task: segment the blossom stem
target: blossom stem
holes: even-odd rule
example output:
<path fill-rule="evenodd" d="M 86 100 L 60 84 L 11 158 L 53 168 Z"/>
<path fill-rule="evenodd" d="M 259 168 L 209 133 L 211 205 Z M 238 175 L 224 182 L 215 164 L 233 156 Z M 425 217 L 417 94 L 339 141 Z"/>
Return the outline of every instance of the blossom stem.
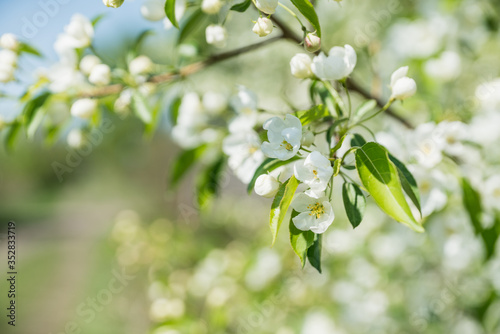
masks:
<path fill-rule="evenodd" d="M 289 8 L 280 2 L 278 2 L 278 5 L 282 7 L 284 9 L 298 21 L 301 26 L 302 30 L 305 31 L 306 29 L 306 28 L 303 24 L 298 16 Z"/>
<path fill-rule="evenodd" d="M 370 116 L 367 117 L 359 121 L 355 124 L 352 126 L 355 126 L 363 123 L 375 117 L 381 113 L 385 111 L 390 107 L 394 100 L 395 99 L 390 99 L 382 108 Z"/>
<path fill-rule="evenodd" d="M 346 108 L 344 103 L 336 89 L 334 88 L 330 82 L 325 80 L 326 81 L 322 81 L 325 86 L 329 92 L 332 96 L 336 104 L 339 106 L 341 114 L 337 115 L 340 117 L 343 116 L 346 112 Z"/>

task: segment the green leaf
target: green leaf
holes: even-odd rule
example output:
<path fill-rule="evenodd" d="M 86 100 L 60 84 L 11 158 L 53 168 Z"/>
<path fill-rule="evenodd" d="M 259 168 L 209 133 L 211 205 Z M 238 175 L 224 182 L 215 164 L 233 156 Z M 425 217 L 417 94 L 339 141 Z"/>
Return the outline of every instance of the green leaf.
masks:
<path fill-rule="evenodd" d="M 398 169 L 398 173 L 402 184 L 403 189 L 408 196 L 419 211 L 422 216 L 421 210 L 420 195 L 417 183 L 410 171 L 406 167 L 403 163 L 393 156 L 389 154 L 390 159 Z"/>
<path fill-rule="evenodd" d="M 26 103 L 23 109 L 22 113 L 24 118 L 24 122 L 27 129 L 30 127 L 35 116 L 40 109 L 51 95 L 51 93 L 49 92 L 44 92 L 39 95 Z"/>
<path fill-rule="evenodd" d="M 170 119 L 173 125 L 175 125 L 177 124 L 177 120 L 179 113 L 179 109 L 182 102 L 182 97 L 179 96 L 175 98 L 170 107 Z"/>
<path fill-rule="evenodd" d="M 361 190 L 357 185 L 353 183 L 346 182 L 343 185 L 342 192 L 343 202 L 347 216 L 354 229 L 361 223 L 364 213 L 366 204 L 366 200 L 364 195 Z"/>
<path fill-rule="evenodd" d="M 327 108 L 323 105 L 318 105 L 308 110 L 298 111 L 294 115 L 299 118 L 303 126 L 320 119 L 326 117 L 330 116 L 330 114 Z"/>
<path fill-rule="evenodd" d="M 93 18 L 91 22 L 93 27 L 94 27 L 107 15 L 105 14 L 101 14 Z"/>
<path fill-rule="evenodd" d="M 251 4 L 252 0 L 246 0 L 241 3 L 233 5 L 230 9 L 230 10 L 240 12 L 244 12 L 248 9 Z"/>
<path fill-rule="evenodd" d="M 354 124 L 357 120 L 359 120 L 366 114 L 370 111 L 377 107 L 377 101 L 372 99 L 372 100 L 365 101 L 365 102 L 358 107 L 354 114 L 353 120 Z"/>
<path fill-rule="evenodd" d="M 339 175 L 342 161 L 343 160 L 339 158 L 334 160 L 333 169 L 333 176 L 335 177 Z"/>
<path fill-rule="evenodd" d="M 19 48 L 19 52 L 22 53 L 26 53 L 34 55 L 40 57 L 42 57 L 42 54 L 36 49 L 30 45 L 25 43 L 21 42 Z"/>
<path fill-rule="evenodd" d="M 146 30 L 142 31 L 137 37 L 134 43 L 134 44 L 133 48 L 138 55 L 139 52 L 143 42 L 148 36 L 153 34 L 155 30 L 149 29 Z"/>
<path fill-rule="evenodd" d="M 339 119 L 336 119 L 333 123 L 328 129 L 326 135 L 328 137 L 326 137 L 329 147 L 331 147 L 332 141 L 333 135 L 334 137 L 335 130 L 337 126 L 349 120 L 348 118 L 343 118 Z"/>
<path fill-rule="evenodd" d="M 20 129 L 21 129 L 21 125 L 19 122 L 15 121 L 15 122 L 11 124 L 7 131 L 7 133 L 5 139 L 5 145 L 7 152 L 11 152 L 13 148 Z"/>
<path fill-rule="evenodd" d="M 196 148 L 188 150 L 183 151 L 178 157 L 171 168 L 170 183 L 172 187 L 176 187 L 182 178 L 202 155 L 206 148 L 205 144 Z"/>
<path fill-rule="evenodd" d="M 248 185 L 247 188 L 248 193 L 250 194 L 254 188 L 256 180 L 260 175 L 268 173 L 280 167 L 300 159 L 300 157 L 294 157 L 286 161 L 283 161 L 278 159 L 272 158 L 267 158 L 257 169 L 254 174 L 252 179 Z"/>
<path fill-rule="evenodd" d="M 305 266 L 307 250 L 313 245 L 314 241 L 314 233 L 310 231 L 303 231 L 296 228 L 293 222 L 293 218 L 298 215 L 298 212 L 292 211 L 289 227 L 290 235 L 290 240 L 292 247 L 294 251 L 299 257 L 301 261 L 302 266 Z"/>
<path fill-rule="evenodd" d="M 356 150 L 356 167 L 360 178 L 364 186 L 381 209 L 397 221 L 404 224 L 418 232 L 424 232 L 423 226 L 416 221 L 406 200 L 404 195 L 396 166 L 389 159 L 387 150 L 382 146 L 373 142 L 369 142 Z"/>
<path fill-rule="evenodd" d="M 153 119 L 152 120 L 152 115 L 150 110 L 145 99 L 140 93 L 136 92 L 132 96 L 134 108 L 135 113 L 139 119 L 140 119 L 146 124 L 151 124 Z"/>
<path fill-rule="evenodd" d="M 347 136 L 347 134 L 345 134 L 336 144 L 330 151 L 331 154 L 334 154 L 342 145 L 344 141 Z"/>
<path fill-rule="evenodd" d="M 197 9 L 192 15 L 188 17 L 184 24 L 180 27 L 180 31 L 178 39 L 178 44 L 182 43 L 185 39 L 200 27 L 205 21 L 207 17 L 201 10 L 202 9 Z"/>
<path fill-rule="evenodd" d="M 176 28 L 180 28 L 179 27 L 175 14 L 175 7 L 176 1 L 174 0 L 166 0 L 164 9 L 167 17 L 169 19 L 173 26 L 175 26 Z"/>
<path fill-rule="evenodd" d="M 319 273 L 322 273 L 321 264 L 322 239 L 322 234 L 318 234 L 316 235 L 316 239 L 313 244 L 313 245 L 308 248 L 307 253 L 307 257 L 312 266 L 317 269 Z"/>
<path fill-rule="evenodd" d="M 300 182 L 293 176 L 281 185 L 273 201 L 270 214 L 270 225 L 272 236 L 272 246 L 275 243 L 279 229 L 286 215 L 288 209 L 290 205 L 294 194 Z"/>
<path fill-rule="evenodd" d="M 217 195 L 220 187 L 220 183 L 219 179 L 224 169 L 226 159 L 223 155 L 212 165 L 207 168 L 201 175 L 198 182 L 197 187 L 197 195 L 198 203 L 201 209 L 205 208 L 214 196 Z"/>
<path fill-rule="evenodd" d="M 495 247 L 500 235 L 500 220 L 497 216 L 492 227 L 485 229 L 482 223 L 482 213 L 483 213 L 480 194 L 473 188 L 467 179 L 463 178 L 462 179 L 463 202 L 465 208 L 468 213 L 476 235 L 481 236 L 486 250 L 486 260 L 490 259 L 495 253 Z"/>
<path fill-rule="evenodd" d="M 354 134 L 352 139 L 351 140 L 351 147 L 360 147 L 366 144 L 366 142 L 364 138 L 360 135 L 358 134 Z"/>
<path fill-rule="evenodd" d="M 290 0 L 301 13 L 312 25 L 316 30 L 316 34 L 320 37 L 321 37 L 321 29 L 318 17 L 314 8 L 312 4 L 307 0 Z"/>

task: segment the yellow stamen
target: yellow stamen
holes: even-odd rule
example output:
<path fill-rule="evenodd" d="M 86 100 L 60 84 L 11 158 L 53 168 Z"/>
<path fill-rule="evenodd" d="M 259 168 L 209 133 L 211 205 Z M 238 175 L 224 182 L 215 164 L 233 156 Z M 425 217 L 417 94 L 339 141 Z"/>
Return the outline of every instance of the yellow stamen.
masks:
<path fill-rule="evenodd" d="M 311 217 L 312 215 L 316 216 L 316 219 L 319 219 L 321 215 L 325 213 L 325 211 L 324 207 L 321 203 L 317 202 L 313 204 L 312 204 L 307 207 L 311 212 L 309 214 Z"/>

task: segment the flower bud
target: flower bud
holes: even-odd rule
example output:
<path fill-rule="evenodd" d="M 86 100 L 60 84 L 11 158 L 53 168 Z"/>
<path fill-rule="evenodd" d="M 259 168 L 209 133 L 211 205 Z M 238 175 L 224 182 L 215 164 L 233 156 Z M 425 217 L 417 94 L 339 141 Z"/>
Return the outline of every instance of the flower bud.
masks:
<path fill-rule="evenodd" d="M 278 0 L 256 0 L 255 3 L 257 8 L 261 11 L 267 14 L 271 14 L 275 13 L 275 10 L 278 5 Z"/>
<path fill-rule="evenodd" d="M 100 58 L 94 55 L 86 55 L 81 59 L 79 67 L 81 72 L 87 75 L 90 75 L 92 71 L 95 66 L 101 64 L 101 62 Z"/>
<path fill-rule="evenodd" d="M 94 66 L 89 77 L 89 82 L 90 82 L 95 85 L 102 86 L 107 85 L 110 83 L 111 79 L 111 71 L 109 66 L 105 64 L 100 64 L 95 66 Z"/>
<path fill-rule="evenodd" d="M 165 1 L 159 0 L 146 0 L 141 7 L 140 11 L 143 16 L 146 20 L 153 21 L 157 21 L 161 20 L 166 17 L 165 12 L 164 5 Z"/>
<path fill-rule="evenodd" d="M 85 139 L 81 130 L 79 129 L 74 129 L 69 132 L 69 133 L 66 140 L 68 145 L 71 147 L 76 149 L 81 147 L 85 140 Z"/>
<path fill-rule="evenodd" d="M 6 49 L 2 50 L 0 50 L 0 65 L 2 65 L 5 67 L 14 67 L 17 65 L 18 57 L 16 53 L 10 50 Z"/>
<path fill-rule="evenodd" d="M 220 10 L 222 6 L 222 2 L 219 0 L 203 0 L 201 6 L 202 11 L 207 14 L 217 14 Z"/>
<path fill-rule="evenodd" d="M 292 58 L 290 62 L 290 66 L 292 75 L 300 79 L 304 79 L 309 78 L 313 76 L 312 69 L 311 70 L 312 60 L 308 55 L 303 53 L 299 53 Z"/>
<path fill-rule="evenodd" d="M 205 33 L 206 33 L 206 39 L 207 43 L 221 48 L 225 46 L 226 44 L 227 34 L 226 30 L 223 26 L 211 24 L 212 25 L 207 26 Z"/>
<path fill-rule="evenodd" d="M 264 18 L 260 17 L 255 24 L 252 30 L 255 33 L 261 37 L 267 36 L 271 33 L 273 29 L 273 25 L 271 20 L 265 17 Z"/>
<path fill-rule="evenodd" d="M 19 48 L 20 44 L 17 38 L 14 34 L 8 33 L 4 33 L 0 38 L 0 47 L 6 49 L 10 50 L 15 51 Z"/>
<path fill-rule="evenodd" d="M 314 142 L 315 138 L 313 132 L 309 130 L 305 129 L 304 129 L 301 141 L 302 146 L 311 146 Z"/>
<path fill-rule="evenodd" d="M 397 99 L 402 100 L 408 98 L 412 96 L 416 93 L 417 88 L 416 83 L 412 78 L 407 77 L 408 67 L 409 66 L 405 66 L 400 68 L 393 73 L 391 77 L 391 89 L 392 91 L 391 100 L 395 100 Z"/>
<path fill-rule="evenodd" d="M 258 177 L 255 183 L 255 187 L 254 188 L 256 193 L 261 196 L 263 197 L 270 198 L 274 197 L 278 191 L 280 184 L 275 177 L 272 176 L 267 174 L 263 174 Z"/>
<path fill-rule="evenodd" d="M 71 108 L 71 112 L 72 116 L 84 119 L 88 119 L 93 116 L 97 109 L 98 103 L 98 101 L 93 99 L 85 98 L 84 99 L 80 99 L 74 102 Z"/>
<path fill-rule="evenodd" d="M 5 83 L 12 81 L 15 79 L 15 68 L 11 66 L 5 65 L 0 63 L 0 82 Z"/>
<path fill-rule="evenodd" d="M 103 0 L 104 5 L 106 5 L 108 7 L 118 8 L 119 7 L 124 3 L 124 0 Z"/>
<path fill-rule="evenodd" d="M 154 65 L 150 58 L 146 56 L 142 55 L 141 55 L 132 60 L 129 65 L 129 70 L 131 74 L 135 75 L 146 74 L 152 71 L 154 66 Z"/>
<path fill-rule="evenodd" d="M 321 39 L 316 35 L 312 33 L 308 33 L 305 38 L 304 41 L 304 46 L 306 50 L 307 51 L 313 53 L 317 51 L 321 48 Z"/>

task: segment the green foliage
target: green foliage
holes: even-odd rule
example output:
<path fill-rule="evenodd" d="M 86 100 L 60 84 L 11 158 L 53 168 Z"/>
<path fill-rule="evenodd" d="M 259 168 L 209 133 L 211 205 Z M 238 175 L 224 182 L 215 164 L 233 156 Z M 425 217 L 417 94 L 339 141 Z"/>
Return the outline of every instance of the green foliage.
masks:
<path fill-rule="evenodd" d="M 251 0 L 244 0 L 244 1 L 238 4 L 233 5 L 230 9 L 230 10 L 240 12 L 244 12 L 248 9 L 252 2 Z"/>
<path fill-rule="evenodd" d="M 322 273 L 321 264 L 322 239 L 322 234 L 317 234 L 314 242 L 313 245 L 308 248 L 307 253 L 307 258 L 313 267 L 318 270 L 319 273 Z"/>
<path fill-rule="evenodd" d="M 323 105 L 318 105 L 308 110 L 298 111 L 294 115 L 299 118 L 303 126 L 304 125 L 308 125 L 308 124 L 326 117 L 330 116 L 330 114 L 327 108 Z"/>
<path fill-rule="evenodd" d="M 315 236 L 314 232 L 308 231 L 303 231 L 296 228 L 292 220 L 299 213 L 292 211 L 289 227 L 290 235 L 290 239 L 291 245 L 294 251 L 299 257 L 301 261 L 302 266 L 304 266 L 306 262 L 307 250 L 313 245 Z"/>
<path fill-rule="evenodd" d="M 150 109 L 147 104 L 146 99 L 138 92 L 134 92 L 132 99 L 133 99 L 133 104 L 135 113 L 137 116 L 142 121 L 146 124 L 151 124 L 153 120 L 152 113 Z"/>
<path fill-rule="evenodd" d="M 364 145 L 356 150 L 356 168 L 360 178 L 364 186 L 373 198 L 379 207 L 386 213 L 397 221 L 404 224 L 418 232 L 423 232 L 424 230 L 420 223 L 417 222 L 413 216 L 410 208 L 404 196 L 401 183 L 397 169 L 393 162 L 389 159 L 387 150 L 382 146 L 376 143 L 371 142 Z"/>
<path fill-rule="evenodd" d="M 19 48 L 19 52 L 22 53 L 26 53 L 34 55 L 40 57 L 42 57 L 42 54 L 36 49 L 30 45 L 26 43 L 21 42 Z"/>
<path fill-rule="evenodd" d="M 314 8 L 312 4 L 307 0 L 291 0 L 291 1 L 294 5 L 300 12 L 311 24 L 316 30 L 318 37 L 321 37 L 321 29 L 318 17 Z"/>
<path fill-rule="evenodd" d="M 50 96 L 51 96 L 51 92 L 44 92 L 36 97 L 28 101 L 25 105 L 23 109 L 22 114 L 24 118 L 24 123 L 27 130 L 28 137 L 32 137 L 40 120 L 40 117 L 36 117 L 40 112 L 41 108 L 45 103 Z"/>
<path fill-rule="evenodd" d="M 224 169 L 226 162 L 226 157 L 221 156 L 217 161 L 202 172 L 199 178 L 197 185 L 197 196 L 198 204 L 201 209 L 206 208 L 208 204 L 212 199 L 216 195 L 217 195 L 220 188 L 220 178 Z"/>
<path fill-rule="evenodd" d="M 403 189 L 408 196 L 419 211 L 421 215 L 420 193 L 416 181 L 411 173 L 402 162 L 397 159 L 393 155 L 389 154 L 390 159 L 398 169 L 398 173 L 400 178 Z"/>
<path fill-rule="evenodd" d="M 173 26 L 175 26 L 176 28 L 180 28 L 179 27 L 175 14 L 175 8 L 176 0 L 166 0 L 164 8 L 167 18 L 169 19 Z"/>
<path fill-rule="evenodd" d="M 489 228 L 484 228 L 482 222 L 483 216 L 483 212 L 480 195 L 471 185 L 467 179 L 463 178 L 462 179 L 463 203 L 465 208 L 468 213 L 476 235 L 478 235 L 482 238 L 486 251 L 486 260 L 490 259 L 495 253 L 495 246 L 500 234 L 500 220 L 497 216 L 493 225 Z"/>
<path fill-rule="evenodd" d="M 196 148 L 184 151 L 180 154 L 171 167 L 170 185 L 173 187 L 176 187 L 181 179 L 182 179 L 195 163 L 202 155 L 205 151 L 206 147 L 207 146 L 203 145 Z"/>
<path fill-rule="evenodd" d="M 189 36 L 201 26 L 205 21 L 207 17 L 201 10 L 202 9 L 197 9 L 194 13 L 190 15 L 180 28 L 180 30 L 178 40 L 178 44 L 179 44 L 185 41 L 185 39 Z"/>
<path fill-rule="evenodd" d="M 281 185 L 273 201 L 270 214 L 270 225 L 272 236 L 272 246 L 275 243 L 279 229 L 285 217 L 292 200 L 294 194 L 300 182 L 293 176 Z"/>
<path fill-rule="evenodd" d="M 351 147 L 361 147 L 366 144 L 366 142 L 364 138 L 360 135 L 358 134 L 354 134 L 352 139 L 351 140 Z"/>
<path fill-rule="evenodd" d="M 361 222 L 363 218 L 364 213 L 366 204 L 366 200 L 364 195 L 361 190 L 357 185 L 353 183 L 345 182 L 342 188 L 342 194 L 345 211 L 348 218 L 353 227 L 356 228 Z"/>

